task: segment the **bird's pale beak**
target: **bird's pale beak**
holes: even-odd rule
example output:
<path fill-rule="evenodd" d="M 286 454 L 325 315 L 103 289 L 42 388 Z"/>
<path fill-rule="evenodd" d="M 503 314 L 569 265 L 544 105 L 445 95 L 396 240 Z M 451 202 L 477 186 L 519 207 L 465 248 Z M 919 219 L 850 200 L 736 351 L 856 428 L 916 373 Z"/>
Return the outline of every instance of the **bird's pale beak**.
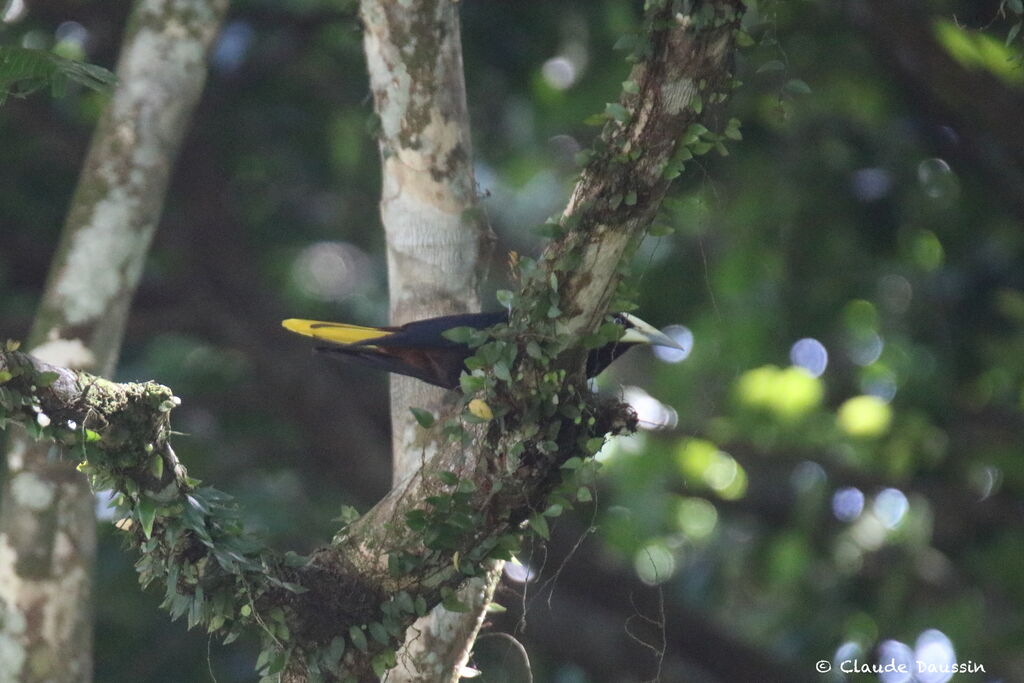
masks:
<path fill-rule="evenodd" d="M 619 342 L 644 344 L 667 347 L 685 351 L 686 349 L 675 340 L 648 323 L 636 317 L 626 313 L 619 314 L 629 325 Z"/>

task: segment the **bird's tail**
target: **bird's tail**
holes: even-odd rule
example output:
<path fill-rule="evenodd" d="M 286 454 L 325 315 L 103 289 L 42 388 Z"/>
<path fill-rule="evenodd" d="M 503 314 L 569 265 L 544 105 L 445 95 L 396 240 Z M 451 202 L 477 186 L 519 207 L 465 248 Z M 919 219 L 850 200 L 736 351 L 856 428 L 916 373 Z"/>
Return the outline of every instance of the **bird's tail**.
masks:
<path fill-rule="evenodd" d="M 385 337 L 393 333 L 392 329 L 386 328 L 367 327 L 331 322 L 297 319 L 282 320 L 282 326 L 292 332 L 335 344 L 346 345 L 358 344 L 363 345 L 368 341 Z"/>

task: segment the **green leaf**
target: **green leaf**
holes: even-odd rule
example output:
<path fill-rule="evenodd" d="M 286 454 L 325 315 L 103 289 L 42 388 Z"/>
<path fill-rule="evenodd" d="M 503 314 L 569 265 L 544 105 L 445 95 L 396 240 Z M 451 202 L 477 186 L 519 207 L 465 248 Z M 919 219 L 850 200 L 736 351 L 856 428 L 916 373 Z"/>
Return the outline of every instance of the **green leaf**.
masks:
<path fill-rule="evenodd" d="M 54 95 L 58 95 L 66 90 L 67 83 L 74 82 L 91 89 L 99 91 L 109 91 L 116 82 L 114 74 L 104 68 L 65 58 L 46 50 L 9 46 L 0 46 L 0 104 L 7 95 L 14 94 L 24 96 L 48 86 Z"/>
<path fill-rule="evenodd" d="M 561 515 L 564 509 L 562 505 L 554 503 L 547 507 L 542 514 L 546 517 L 557 517 Z"/>
<path fill-rule="evenodd" d="M 0 370 L 0 384 L 4 384 L 13 378 L 13 374 L 6 370 Z"/>
<path fill-rule="evenodd" d="M 448 486 L 454 486 L 458 484 L 459 480 L 458 475 L 450 471 L 439 471 L 435 476 L 443 483 Z"/>
<path fill-rule="evenodd" d="M 290 652 L 286 651 L 279 651 L 272 658 L 269 665 L 265 671 L 265 675 L 272 676 L 277 674 L 284 670 L 288 661 Z"/>
<path fill-rule="evenodd" d="M 420 408 L 414 407 L 410 407 L 410 411 L 413 415 L 417 423 L 422 427 L 426 429 L 432 427 L 435 423 L 435 416 L 430 411 Z"/>
<path fill-rule="evenodd" d="M 369 625 L 369 630 L 372 637 L 378 642 L 383 645 L 389 644 L 389 637 L 387 631 L 381 622 L 374 622 Z"/>
<path fill-rule="evenodd" d="M 618 51 L 629 51 L 633 50 L 645 40 L 638 34 L 632 33 L 621 35 L 614 44 L 612 49 Z"/>
<path fill-rule="evenodd" d="M 383 679 L 388 670 L 396 666 L 397 662 L 395 651 L 390 650 L 386 650 L 377 654 L 371 662 L 371 666 L 376 676 Z"/>
<path fill-rule="evenodd" d="M 771 60 L 761 65 L 756 71 L 756 73 L 773 72 L 782 71 L 786 69 L 785 63 L 780 60 Z"/>
<path fill-rule="evenodd" d="M 90 443 L 102 440 L 102 435 L 92 429 L 85 428 L 84 433 L 85 442 Z"/>
<path fill-rule="evenodd" d="M 504 308 L 510 308 L 515 300 L 515 295 L 512 291 L 503 289 L 496 292 L 496 299 Z"/>
<path fill-rule="evenodd" d="M 330 521 L 338 522 L 346 526 L 350 524 L 360 517 L 359 511 L 354 506 L 343 505 L 341 507 L 339 515 Z"/>
<path fill-rule="evenodd" d="M 474 328 L 466 326 L 462 326 L 449 329 L 442 332 L 442 336 L 451 341 L 458 343 L 468 343 L 471 339 L 476 331 Z"/>
<path fill-rule="evenodd" d="M 326 654 L 332 664 L 340 661 L 344 654 L 346 646 L 346 642 L 344 636 L 337 636 L 331 640 L 326 650 Z"/>
<path fill-rule="evenodd" d="M 458 613 L 466 613 L 470 611 L 470 607 L 458 599 L 457 595 L 453 590 L 444 596 L 442 600 L 442 605 L 447 611 Z"/>
<path fill-rule="evenodd" d="M 530 517 L 529 522 L 530 527 L 542 538 L 545 540 L 550 540 L 550 530 L 547 521 L 542 515 L 535 514 Z"/>
<path fill-rule="evenodd" d="M 153 528 L 156 514 L 156 503 L 148 498 L 143 497 L 138 504 L 137 513 L 146 538 L 149 539 L 152 535 Z"/>
<path fill-rule="evenodd" d="M 698 141 L 701 137 L 710 131 L 704 126 L 700 124 L 694 123 L 689 126 L 683 136 L 682 143 L 684 146 L 688 146 Z"/>
<path fill-rule="evenodd" d="M 794 95 L 806 95 L 812 93 L 811 87 L 804 81 L 800 79 L 791 79 L 784 85 L 784 90 L 788 93 Z"/>
<path fill-rule="evenodd" d="M 622 82 L 622 87 L 623 91 L 629 94 L 635 94 L 639 92 L 639 88 L 637 82 L 630 80 Z"/>
<path fill-rule="evenodd" d="M 1014 13 L 1019 15 L 1024 14 L 1024 0 L 1007 0 L 1007 5 Z"/>
<path fill-rule="evenodd" d="M 366 652 L 368 648 L 368 643 L 365 632 L 358 626 L 354 625 L 349 628 L 349 635 L 350 639 L 357 649 L 358 649 L 362 652 Z"/>
<path fill-rule="evenodd" d="M 405 516 L 406 526 L 413 531 L 422 531 L 427 525 L 426 511 L 419 509 L 415 509 L 407 512 Z"/>
<path fill-rule="evenodd" d="M 587 487 L 580 487 L 577 491 L 576 496 L 576 500 L 580 502 L 588 502 L 592 500 L 592 495 L 591 490 Z"/>
<path fill-rule="evenodd" d="M 464 373 L 460 377 L 460 387 L 463 393 L 468 395 L 473 394 L 483 389 L 486 384 L 486 378 Z"/>
<path fill-rule="evenodd" d="M 155 453 L 150 460 L 149 471 L 155 479 L 159 480 L 163 477 L 164 467 L 164 463 L 163 459 L 159 453 Z"/>
<path fill-rule="evenodd" d="M 56 372 L 49 371 L 43 372 L 37 374 L 34 379 L 34 384 L 38 387 L 44 388 L 50 386 L 60 375 Z"/>
<path fill-rule="evenodd" d="M 309 564 L 310 558 L 307 556 L 301 555 L 293 551 L 287 551 L 284 556 L 284 562 L 285 566 L 294 568 L 299 567 L 303 567 Z"/>
<path fill-rule="evenodd" d="M 654 224 L 648 231 L 649 236 L 660 237 L 671 235 L 675 232 L 675 228 L 672 226 L 664 224 Z"/>
<path fill-rule="evenodd" d="M 512 380 L 508 365 L 503 361 L 498 361 L 493 368 L 495 376 L 503 381 L 510 383 Z"/>
<path fill-rule="evenodd" d="M 1021 30 L 1022 26 L 1021 21 L 1012 26 L 1009 31 L 1005 43 L 1007 47 L 1012 44 Z"/>
<path fill-rule="evenodd" d="M 622 105 L 616 102 L 606 104 L 605 114 L 609 117 L 620 123 L 625 123 L 630 117 L 629 111 Z"/>

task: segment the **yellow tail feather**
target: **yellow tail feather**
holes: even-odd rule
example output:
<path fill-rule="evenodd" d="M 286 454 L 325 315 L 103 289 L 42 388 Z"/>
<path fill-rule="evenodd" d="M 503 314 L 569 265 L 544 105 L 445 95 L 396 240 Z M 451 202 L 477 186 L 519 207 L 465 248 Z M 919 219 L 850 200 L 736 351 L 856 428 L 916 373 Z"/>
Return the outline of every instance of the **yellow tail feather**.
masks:
<path fill-rule="evenodd" d="M 288 319 L 281 322 L 284 328 L 295 333 L 338 344 L 350 344 L 387 336 L 392 333 L 376 328 L 359 326 L 340 323 L 298 319 Z"/>

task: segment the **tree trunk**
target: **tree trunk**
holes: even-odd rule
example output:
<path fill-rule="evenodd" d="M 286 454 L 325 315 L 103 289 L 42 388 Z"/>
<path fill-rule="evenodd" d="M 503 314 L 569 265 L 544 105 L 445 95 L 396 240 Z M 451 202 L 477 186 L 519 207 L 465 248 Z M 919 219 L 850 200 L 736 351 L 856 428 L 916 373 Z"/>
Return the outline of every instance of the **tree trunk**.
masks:
<path fill-rule="evenodd" d="M 478 280 L 481 252 L 490 235 L 478 209 L 462 63 L 458 4 L 443 0 L 420 0 L 408 7 L 384 0 L 366 0 L 360 5 L 365 32 L 364 44 L 377 115 L 381 121 L 379 142 L 382 162 L 381 216 L 386 235 L 392 325 L 440 315 L 479 311 Z M 437 681 L 452 678 L 466 660 L 497 576 L 470 581 L 463 592 L 464 602 L 474 608 L 469 614 L 452 613 L 439 606 L 411 627 L 398 667 L 388 679 L 394 681 Z M 421 469 L 425 444 L 418 440 L 419 429 L 408 408 L 417 407 L 440 413 L 447 392 L 408 377 L 391 376 L 391 401 L 393 484 L 397 486 Z"/>
<path fill-rule="evenodd" d="M 116 366 L 128 311 L 158 219 L 173 161 L 205 79 L 205 56 L 227 7 L 227 0 L 143 0 L 136 5 L 128 26 L 117 69 L 119 84 L 94 136 L 50 272 L 46 290 L 26 345 L 32 354 L 51 363 L 110 376 Z M 20 434 L 11 437 L 7 455 L 8 473 L 0 516 L 0 681 L 89 681 L 92 676 L 92 573 L 96 546 L 93 497 L 86 480 L 69 463 L 54 461 L 46 444 L 34 444 Z"/>

